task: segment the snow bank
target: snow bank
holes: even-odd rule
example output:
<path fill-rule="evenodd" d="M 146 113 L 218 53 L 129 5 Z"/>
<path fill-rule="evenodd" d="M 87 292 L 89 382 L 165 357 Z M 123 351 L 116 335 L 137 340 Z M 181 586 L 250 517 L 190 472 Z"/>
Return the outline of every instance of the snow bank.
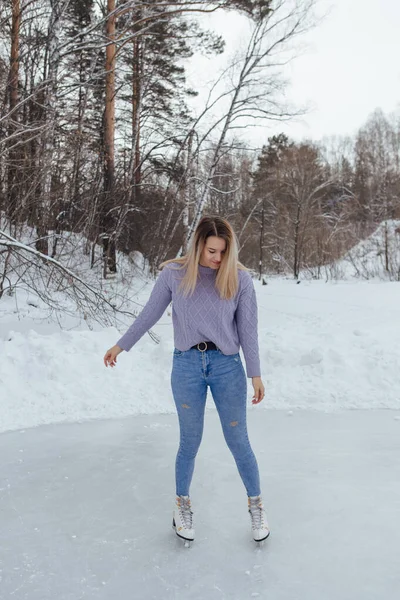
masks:
<path fill-rule="evenodd" d="M 303 282 L 299 286 L 287 280 L 274 280 L 266 287 L 255 281 L 259 307 L 259 329 L 262 375 L 266 390 L 266 398 L 261 406 L 282 409 L 303 408 L 330 411 L 340 408 L 400 408 L 400 335 L 400 284 L 387 282 L 345 282 L 339 283 Z M 103 361 L 104 352 L 117 341 L 120 332 L 113 327 L 88 331 L 85 323 L 80 321 L 64 323 L 70 330 L 60 331 L 56 323 L 38 321 L 40 310 L 19 301 L 19 311 L 15 314 L 15 299 L 7 298 L 1 302 L 0 355 L 0 430 L 16 429 L 47 423 L 114 417 L 138 414 L 170 413 L 175 410 L 170 387 L 173 341 L 172 319 L 170 307 L 153 330 L 162 340 L 157 344 L 146 334 L 130 352 L 120 354 L 116 369 L 105 368 Z M 131 295 L 143 304 L 150 293 L 153 283 L 149 282 L 138 296 Z M 251 398 L 252 387 L 250 378 L 247 387 Z M 209 407 L 214 406 L 209 395 Z"/>
<path fill-rule="evenodd" d="M 381 223 L 373 233 L 367 238 L 361 241 L 344 256 L 341 260 L 336 262 L 331 269 L 338 278 L 354 278 L 354 277 L 367 279 L 378 278 L 389 280 L 400 281 L 400 220 L 388 220 Z"/>

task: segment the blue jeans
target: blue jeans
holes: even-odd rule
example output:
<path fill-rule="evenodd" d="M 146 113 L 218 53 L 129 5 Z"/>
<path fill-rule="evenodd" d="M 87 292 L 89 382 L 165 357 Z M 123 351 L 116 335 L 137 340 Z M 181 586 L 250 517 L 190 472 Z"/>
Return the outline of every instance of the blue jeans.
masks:
<path fill-rule="evenodd" d="M 260 482 L 258 466 L 248 438 L 246 416 L 247 387 L 246 376 L 239 353 L 232 355 L 224 355 L 219 349 L 202 352 L 196 349 L 181 351 L 175 348 L 173 354 L 173 364 L 171 376 L 172 391 L 178 414 L 180 430 L 180 443 L 176 459 L 176 495 L 188 495 L 194 469 L 195 459 L 202 439 L 207 390 L 209 385 L 219 416 L 225 440 L 234 458 L 240 475 L 249 496 L 260 495 Z"/>

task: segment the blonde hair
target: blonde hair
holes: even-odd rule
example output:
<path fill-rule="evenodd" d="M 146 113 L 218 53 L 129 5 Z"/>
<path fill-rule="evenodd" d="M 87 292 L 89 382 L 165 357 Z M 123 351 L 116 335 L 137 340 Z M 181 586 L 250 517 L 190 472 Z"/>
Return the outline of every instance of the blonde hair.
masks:
<path fill-rule="evenodd" d="M 238 259 L 238 243 L 235 232 L 229 222 L 221 217 L 217 216 L 203 216 L 198 225 L 194 233 L 193 239 L 186 255 L 182 257 L 168 260 L 161 263 L 159 267 L 161 269 L 166 265 L 172 263 L 182 265 L 175 270 L 180 271 L 186 271 L 180 285 L 185 296 L 193 293 L 195 289 L 198 278 L 198 267 L 200 258 L 208 237 L 214 236 L 225 240 L 226 244 L 225 252 L 218 270 L 215 285 L 219 292 L 222 299 L 230 299 L 237 293 L 238 287 L 238 269 L 242 270 L 249 271 Z"/>

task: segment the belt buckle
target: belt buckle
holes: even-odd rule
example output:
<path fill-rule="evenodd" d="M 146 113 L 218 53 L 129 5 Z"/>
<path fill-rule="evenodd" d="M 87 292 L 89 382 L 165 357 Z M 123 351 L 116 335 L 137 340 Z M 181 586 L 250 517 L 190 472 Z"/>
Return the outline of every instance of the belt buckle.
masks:
<path fill-rule="evenodd" d="M 201 342 L 197 344 L 197 349 L 202 352 L 205 352 L 207 349 L 207 343 L 205 342 Z M 205 344 L 205 348 L 203 350 L 200 348 L 199 347 L 200 344 Z"/>

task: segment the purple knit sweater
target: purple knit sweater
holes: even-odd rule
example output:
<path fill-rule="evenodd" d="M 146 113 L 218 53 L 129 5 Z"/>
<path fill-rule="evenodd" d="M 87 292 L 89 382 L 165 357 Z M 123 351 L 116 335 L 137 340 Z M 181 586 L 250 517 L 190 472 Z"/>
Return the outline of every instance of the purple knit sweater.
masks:
<path fill-rule="evenodd" d="M 174 334 L 174 344 L 177 349 L 185 351 L 201 341 L 213 341 L 224 354 L 228 355 L 238 353 L 241 345 L 246 363 L 247 377 L 261 376 L 260 367 L 257 324 L 258 320 L 256 295 L 250 272 L 238 270 L 239 288 L 235 296 L 229 300 L 220 299 L 215 283 L 217 270 L 199 265 L 199 278 L 192 296 L 185 297 L 177 291 L 184 272 L 177 270 L 177 263 L 168 263 L 159 274 L 148 301 L 139 315 L 127 331 L 115 344 L 124 350 L 129 351 L 145 333 L 159 320 L 172 300 L 172 315 Z"/>

